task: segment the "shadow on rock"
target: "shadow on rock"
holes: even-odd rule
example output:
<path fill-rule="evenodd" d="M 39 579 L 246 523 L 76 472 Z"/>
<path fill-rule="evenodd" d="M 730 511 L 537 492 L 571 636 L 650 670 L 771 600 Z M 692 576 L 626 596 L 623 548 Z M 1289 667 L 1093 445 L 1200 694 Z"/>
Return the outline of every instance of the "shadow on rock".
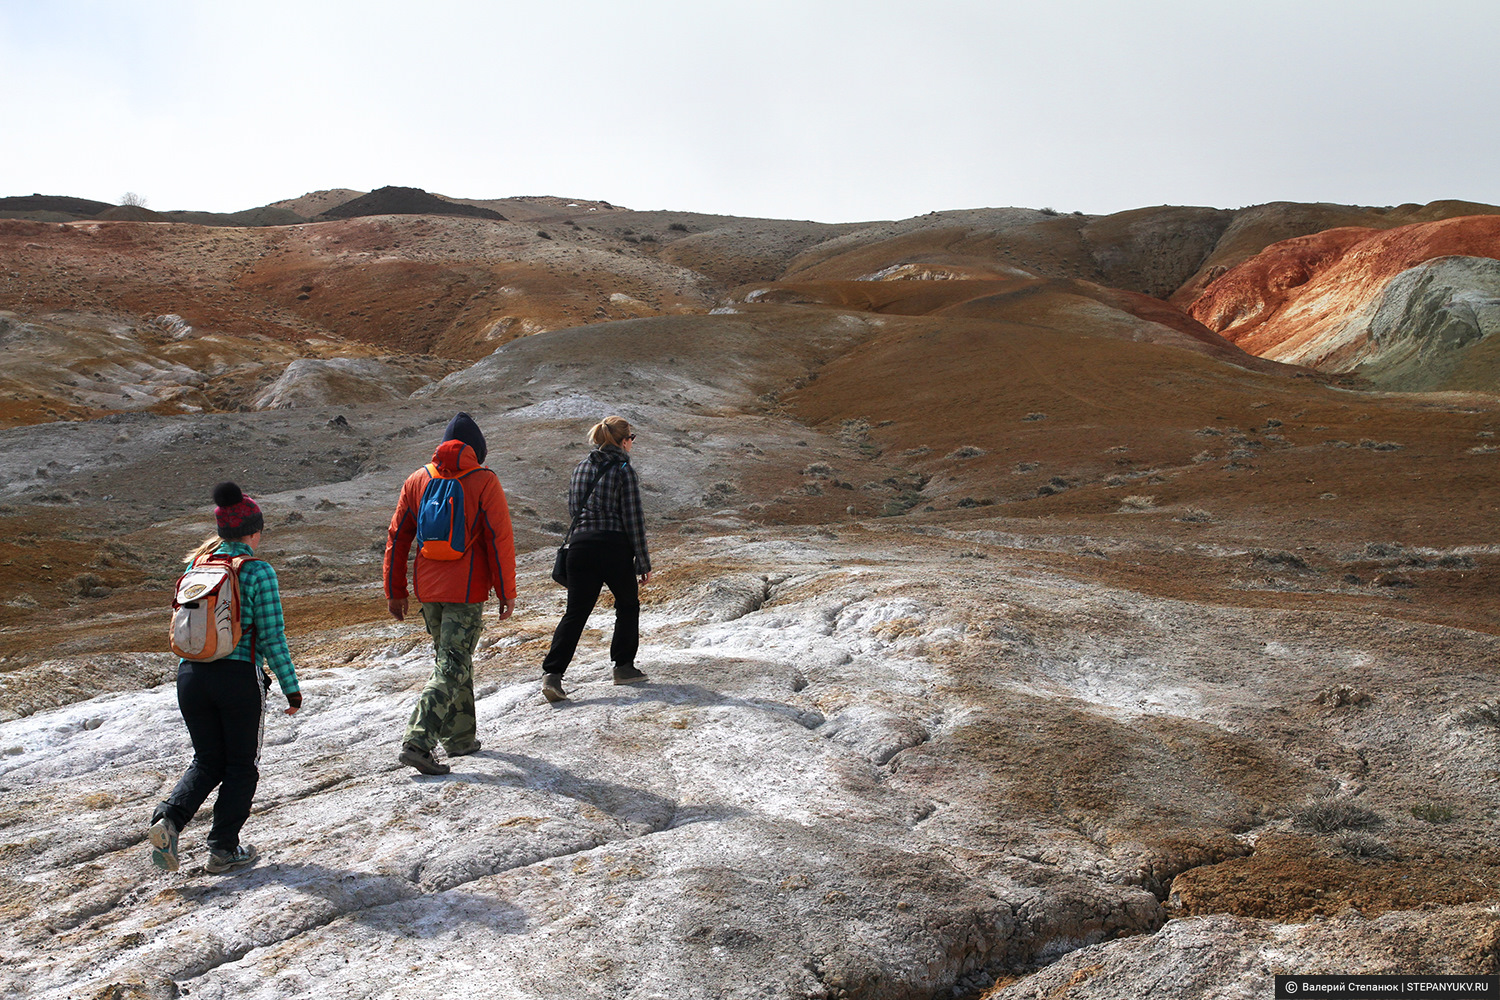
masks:
<path fill-rule="evenodd" d="M 700 685 L 690 684 L 652 684 L 635 686 L 632 690 L 634 695 L 615 695 L 581 699 L 574 698 L 554 705 L 554 710 L 600 705 L 610 707 L 620 707 L 647 701 L 655 701 L 670 705 L 689 705 L 703 707 L 725 706 L 746 708 L 785 717 L 808 729 L 815 729 L 826 721 L 821 713 L 770 699 L 731 697 Z"/>
<path fill-rule="evenodd" d="M 476 780 L 541 789 L 595 807 L 622 824 L 644 826 L 646 832 L 656 832 L 689 823 L 724 820 L 745 814 L 735 807 L 697 805 L 683 806 L 675 800 L 645 790 L 598 779 L 582 778 L 570 771 L 534 757 L 519 754 L 495 753 L 495 757 L 521 769 L 520 777 L 503 775 L 473 776 Z"/>

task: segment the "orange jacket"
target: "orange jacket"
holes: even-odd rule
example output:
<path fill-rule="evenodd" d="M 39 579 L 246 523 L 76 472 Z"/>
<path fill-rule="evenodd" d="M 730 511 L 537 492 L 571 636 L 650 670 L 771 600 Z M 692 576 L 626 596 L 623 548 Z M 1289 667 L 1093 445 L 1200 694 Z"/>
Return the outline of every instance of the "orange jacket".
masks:
<path fill-rule="evenodd" d="M 493 588 L 501 601 L 515 599 L 515 553 L 512 527 L 505 494 L 494 471 L 480 465 L 473 449 L 457 439 L 441 443 L 433 455 L 433 465 L 446 476 L 462 475 L 466 525 L 464 556 L 454 560 L 432 560 L 417 553 L 414 580 L 416 599 L 421 602 L 484 603 Z M 399 599 L 407 597 L 407 564 L 417 527 L 417 515 L 424 490 L 433 477 L 425 465 L 406 479 L 388 529 L 383 575 L 387 599 Z"/>

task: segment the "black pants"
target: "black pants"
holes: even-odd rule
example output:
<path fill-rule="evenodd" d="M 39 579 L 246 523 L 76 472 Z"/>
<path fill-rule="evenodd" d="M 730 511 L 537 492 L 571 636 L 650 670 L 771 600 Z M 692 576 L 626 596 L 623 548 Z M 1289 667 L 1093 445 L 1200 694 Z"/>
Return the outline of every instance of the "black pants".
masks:
<path fill-rule="evenodd" d="M 192 741 L 195 758 L 167 800 L 157 807 L 152 820 L 164 815 L 182 830 L 216 786 L 219 790 L 207 841 L 210 850 L 226 854 L 239 846 L 239 831 L 248 817 L 258 781 L 258 763 L 263 727 L 264 690 L 259 673 L 248 661 L 229 659 L 200 663 L 181 661 L 177 681 L 178 704 Z"/>
<path fill-rule="evenodd" d="M 616 616 L 609 657 L 616 664 L 633 664 L 639 644 L 639 600 L 633 550 L 626 536 L 602 533 L 598 536 L 576 538 L 569 544 L 567 556 L 568 594 L 566 610 L 556 629 L 543 665 L 543 672 L 563 674 L 573 657 L 582 632 L 604 586 L 608 586 L 614 597 Z"/>

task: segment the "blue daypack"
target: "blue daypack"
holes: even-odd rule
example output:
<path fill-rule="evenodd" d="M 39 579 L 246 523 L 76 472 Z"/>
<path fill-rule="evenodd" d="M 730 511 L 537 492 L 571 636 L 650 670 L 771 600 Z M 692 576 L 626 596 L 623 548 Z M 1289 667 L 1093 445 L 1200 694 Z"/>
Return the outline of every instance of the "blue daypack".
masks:
<path fill-rule="evenodd" d="M 419 506 L 416 537 L 420 553 L 424 558 L 447 561 L 463 558 L 466 546 L 466 518 L 465 499 L 461 480 L 468 472 L 454 478 L 442 477 L 434 464 L 429 463 L 426 467 L 431 478 L 424 489 Z"/>

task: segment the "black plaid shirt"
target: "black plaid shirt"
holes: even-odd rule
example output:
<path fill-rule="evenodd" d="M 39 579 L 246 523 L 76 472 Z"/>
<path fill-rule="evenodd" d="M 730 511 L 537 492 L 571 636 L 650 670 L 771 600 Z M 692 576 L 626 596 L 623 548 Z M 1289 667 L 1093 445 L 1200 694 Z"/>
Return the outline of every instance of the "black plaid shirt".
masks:
<path fill-rule="evenodd" d="M 650 572 L 651 565 L 647 547 L 644 520 L 637 478 L 623 449 L 613 445 L 607 445 L 590 453 L 574 470 L 569 489 L 569 514 L 577 520 L 573 532 L 600 531 L 621 532 L 628 537 L 634 549 L 637 575 Z M 585 494 L 599 472 L 607 463 L 611 463 L 589 495 L 586 508 L 583 503 Z"/>

